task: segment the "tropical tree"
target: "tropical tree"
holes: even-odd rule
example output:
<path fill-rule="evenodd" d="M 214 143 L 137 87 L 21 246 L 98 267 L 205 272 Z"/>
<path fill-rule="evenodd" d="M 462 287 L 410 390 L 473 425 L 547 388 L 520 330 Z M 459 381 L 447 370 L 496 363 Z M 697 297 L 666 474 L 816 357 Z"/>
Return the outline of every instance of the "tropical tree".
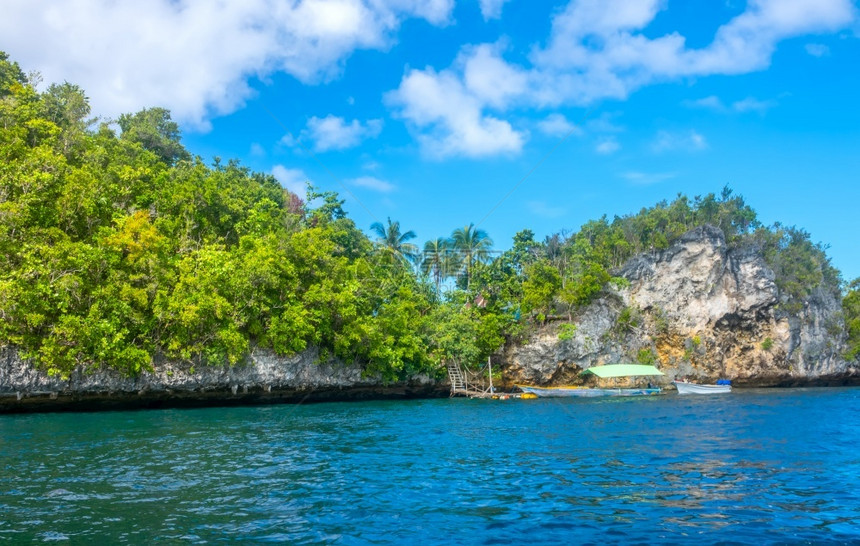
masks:
<path fill-rule="evenodd" d="M 139 143 L 146 149 L 154 153 L 166 163 L 173 165 L 177 160 L 190 159 L 190 155 L 180 142 L 181 134 L 178 124 L 171 120 L 170 112 L 163 108 L 146 108 L 134 114 L 122 114 L 117 121 L 122 131 L 122 138 Z"/>
<path fill-rule="evenodd" d="M 451 250 L 451 241 L 444 238 L 437 238 L 424 244 L 423 257 L 420 266 L 422 272 L 432 278 L 436 286 L 437 295 L 440 291 L 443 280 L 448 277 L 457 265 L 455 257 Z"/>
<path fill-rule="evenodd" d="M 556 268 L 548 260 L 544 259 L 533 263 L 525 268 L 525 279 L 523 283 L 523 295 L 522 304 L 524 312 L 532 312 L 540 322 L 545 322 L 547 317 L 552 311 L 555 298 L 562 284 L 562 280 Z"/>
<path fill-rule="evenodd" d="M 563 237 L 559 232 L 545 238 L 543 246 L 544 255 L 548 262 L 558 270 L 559 275 L 563 277 L 565 273 L 566 258 L 565 253 L 565 241 Z"/>
<path fill-rule="evenodd" d="M 845 320 L 848 333 L 848 349 L 845 355 L 847 359 L 852 360 L 860 358 L 860 277 L 852 281 L 847 287 L 847 293 L 842 301 Z"/>
<path fill-rule="evenodd" d="M 417 236 L 412 229 L 402 234 L 399 221 L 392 222 L 389 216 L 386 226 L 379 222 L 375 222 L 370 226 L 372 231 L 377 235 L 377 243 L 383 250 L 395 260 L 407 265 L 416 259 L 418 252 L 418 246 L 408 242 Z"/>
<path fill-rule="evenodd" d="M 493 245 L 493 241 L 484 230 L 475 228 L 474 222 L 466 226 L 454 230 L 451 237 L 453 247 L 459 254 L 462 260 L 463 266 L 462 274 L 465 279 L 466 289 L 469 288 L 473 264 L 476 260 L 482 262 L 487 260 L 489 256 L 489 251 Z"/>

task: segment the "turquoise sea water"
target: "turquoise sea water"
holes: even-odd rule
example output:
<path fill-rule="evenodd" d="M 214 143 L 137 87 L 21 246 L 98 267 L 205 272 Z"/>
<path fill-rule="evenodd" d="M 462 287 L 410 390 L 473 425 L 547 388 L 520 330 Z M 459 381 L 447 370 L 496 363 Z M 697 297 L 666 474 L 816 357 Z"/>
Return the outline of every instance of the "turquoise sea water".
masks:
<path fill-rule="evenodd" d="M 860 389 L 747 390 L 716 397 L 661 396 L 640 399 L 492 401 L 458 399 L 154 411 L 0 416 L 0 542 L 63 541 L 92 544 L 245 542 L 369 544 L 634 543 L 860 543 Z"/>

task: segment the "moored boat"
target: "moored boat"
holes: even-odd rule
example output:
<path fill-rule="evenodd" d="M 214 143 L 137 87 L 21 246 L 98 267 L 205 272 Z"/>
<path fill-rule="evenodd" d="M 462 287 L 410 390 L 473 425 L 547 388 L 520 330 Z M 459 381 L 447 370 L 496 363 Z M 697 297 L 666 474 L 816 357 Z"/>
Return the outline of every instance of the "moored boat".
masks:
<path fill-rule="evenodd" d="M 676 380 L 672 382 L 676 386 L 679 395 L 692 394 L 712 394 L 731 393 L 731 384 L 727 382 L 723 384 L 707 385 L 699 384 Z"/>
<path fill-rule="evenodd" d="M 551 387 L 517 386 L 526 393 L 532 394 L 538 397 L 592 397 L 615 396 L 630 396 L 657 395 L 662 393 L 662 389 L 658 388 L 598 388 L 576 387 Z"/>
<path fill-rule="evenodd" d="M 662 393 L 662 389 L 650 385 L 646 388 L 606 388 L 602 387 L 596 388 L 578 386 L 542 387 L 517 385 L 522 391 L 539 397 L 594 397 L 617 396 L 640 396 L 657 395 Z M 665 375 L 653 366 L 628 364 L 617 364 L 613 365 L 597 366 L 582 371 L 579 375 L 592 374 L 600 378 L 609 378 L 649 376 L 660 376 Z"/>

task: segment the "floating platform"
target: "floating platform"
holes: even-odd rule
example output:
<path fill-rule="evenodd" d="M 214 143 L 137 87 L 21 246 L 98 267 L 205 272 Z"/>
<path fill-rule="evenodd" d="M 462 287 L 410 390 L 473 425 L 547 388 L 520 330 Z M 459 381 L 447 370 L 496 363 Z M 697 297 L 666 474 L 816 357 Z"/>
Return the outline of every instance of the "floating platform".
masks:
<path fill-rule="evenodd" d="M 471 389 L 451 389 L 451 397 L 458 396 L 462 396 L 470 398 L 485 399 L 496 399 L 500 400 L 515 399 L 523 398 L 523 393 L 491 392 L 483 390 Z"/>

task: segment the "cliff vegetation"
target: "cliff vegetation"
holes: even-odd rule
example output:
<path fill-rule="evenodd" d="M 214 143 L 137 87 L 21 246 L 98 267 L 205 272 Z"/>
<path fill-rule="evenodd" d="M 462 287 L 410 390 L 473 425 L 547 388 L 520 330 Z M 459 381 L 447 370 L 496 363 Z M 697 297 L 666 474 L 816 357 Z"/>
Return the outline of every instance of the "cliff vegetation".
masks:
<path fill-rule="evenodd" d="M 12 347 L 47 373 L 66 378 L 76 370 L 112 369 L 133 377 L 167 359 L 199 366 L 228 366 L 244 362 L 255 346 L 285 357 L 318 348 L 321 358 L 361 364 L 365 373 L 395 380 L 420 373 L 438 374 L 448 359 L 478 367 L 488 356 L 531 339 L 552 324 L 561 324 L 558 343 L 606 344 L 608 339 L 584 339 L 595 305 L 615 305 L 636 278 L 624 267 L 641 254 L 667 252 L 693 230 L 706 225 L 719 232 L 727 251 L 759 256 L 774 279 L 774 320 L 798 315 L 817 298 L 841 298 L 844 310 L 825 316 L 834 348 L 850 360 L 860 356 L 860 280 L 843 286 L 823 247 L 801 229 L 781 225 L 763 226 L 743 198 L 730 191 L 690 198 L 682 195 L 627 216 L 592 220 L 573 233 L 558 233 L 538 242 L 529 229 L 517 233 L 509 250 L 494 254 L 489 234 L 471 224 L 416 247 L 413 234 L 389 219 L 371 226 L 371 238 L 348 217 L 337 194 L 309 188 L 306 201 L 284 189 L 271 175 L 253 172 L 236 161 L 206 163 L 183 148 L 179 128 L 165 109 L 151 108 L 110 121 L 93 118 L 84 90 L 71 83 L 53 84 L 41 92 L 15 62 L 0 54 L 0 346 Z M 655 308 L 628 302 L 615 310 L 607 331 L 619 337 L 640 330 L 646 320 L 667 337 L 680 335 L 674 318 Z M 657 335 L 631 355 L 642 361 L 666 360 Z M 692 360 L 701 344 L 692 339 L 678 354 Z"/>

